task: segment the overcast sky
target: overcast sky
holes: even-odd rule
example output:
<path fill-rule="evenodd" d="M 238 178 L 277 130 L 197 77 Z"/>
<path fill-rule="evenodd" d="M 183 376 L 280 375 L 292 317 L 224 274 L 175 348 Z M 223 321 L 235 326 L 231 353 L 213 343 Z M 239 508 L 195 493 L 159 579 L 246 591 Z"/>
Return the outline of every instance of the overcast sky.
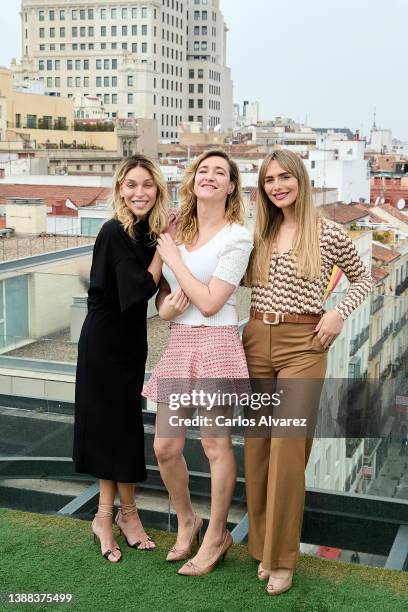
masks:
<path fill-rule="evenodd" d="M 349 127 L 367 133 L 371 127 L 374 109 L 377 108 L 377 126 L 392 129 L 394 137 L 408 141 L 408 88 L 407 69 L 408 47 L 408 0 L 272 0 L 219 0 L 228 28 L 228 64 L 231 68 L 234 85 L 234 102 L 259 100 L 261 120 L 279 116 L 288 116 L 313 126 Z M 2 12 L 2 35 L 0 39 L 0 64 L 8 66 L 12 57 L 21 58 L 20 0 L 7 0 L 7 11 Z"/>

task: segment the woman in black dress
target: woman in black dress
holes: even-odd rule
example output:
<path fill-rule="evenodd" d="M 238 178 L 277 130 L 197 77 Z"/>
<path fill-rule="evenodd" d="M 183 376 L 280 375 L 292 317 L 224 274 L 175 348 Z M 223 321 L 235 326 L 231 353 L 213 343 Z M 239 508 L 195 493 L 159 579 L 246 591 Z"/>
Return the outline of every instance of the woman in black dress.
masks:
<path fill-rule="evenodd" d="M 88 311 L 79 340 L 75 404 L 74 457 L 76 471 L 93 475 L 100 480 L 100 494 L 98 511 L 92 523 L 92 532 L 100 539 L 102 555 L 111 562 L 121 561 L 121 552 L 112 533 L 112 513 L 115 494 L 119 493 L 121 507 L 115 521 L 123 533 L 128 545 L 139 550 L 151 550 L 155 547 L 144 530 L 136 509 L 134 483 L 145 480 L 146 474 L 141 398 L 147 352 L 146 316 L 148 299 L 155 294 L 161 274 L 162 262 L 156 250 L 155 239 L 167 226 L 166 204 L 167 200 L 167 187 L 158 166 L 144 155 L 135 155 L 124 160 L 120 165 L 114 178 L 114 218 L 104 223 L 95 242 L 88 295 Z"/>

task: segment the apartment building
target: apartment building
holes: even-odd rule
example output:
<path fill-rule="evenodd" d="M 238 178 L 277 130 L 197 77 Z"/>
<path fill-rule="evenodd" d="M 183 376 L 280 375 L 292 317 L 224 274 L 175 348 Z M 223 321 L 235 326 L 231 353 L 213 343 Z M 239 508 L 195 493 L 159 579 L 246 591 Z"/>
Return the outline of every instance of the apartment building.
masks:
<path fill-rule="evenodd" d="M 228 30 L 219 7 L 219 0 L 189 0 L 187 51 L 188 75 L 187 110 L 187 118 L 189 122 L 198 122 L 202 127 L 202 131 L 206 132 L 212 130 L 223 132 L 233 129 L 233 88 L 230 71 L 226 64 L 226 39 Z"/>
<path fill-rule="evenodd" d="M 177 142 L 180 122 L 188 120 L 187 93 L 189 78 L 188 64 L 193 67 L 197 94 L 202 85 L 202 96 L 197 96 L 195 112 L 201 116 L 203 128 L 232 123 L 232 87 L 229 71 L 225 66 L 226 28 L 216 0 L 146 0 L 142 2 L 115 2 L 107 0 L 56 0 L 51 4 L 46 0 L 22 0 L 22 63 L 12 68 L 22 78 L 38 78 L 43 81 L 47 95 L 73 97 L 79 94 L 96 96 L 100 99 L 109 118 L 144 118 L 157 120 L 159 137 L 162 142 Z M 194 22 L 198 6 L 199 10 L 200 36 L 194 34 L 195 29 L 188 26 L 190 19 Z M 198 41 L 201 53 L 192 55 L 187 63 L 187 48 L 194 49 Z M 227 94 L 222 94 L 224 81 L 227 85 Z M 187 40 L 187 31 L 191 31 L 191 42 Z"/>

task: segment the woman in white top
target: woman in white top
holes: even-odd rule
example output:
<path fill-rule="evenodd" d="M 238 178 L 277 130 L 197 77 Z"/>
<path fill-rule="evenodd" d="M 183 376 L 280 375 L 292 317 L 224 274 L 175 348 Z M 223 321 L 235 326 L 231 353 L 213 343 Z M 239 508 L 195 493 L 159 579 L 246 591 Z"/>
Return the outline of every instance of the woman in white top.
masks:
<path fill-rule="evenodd" d="M 168 233 L 159 238 L 157 249 L 164 262 L 162 283 L 156 301 L 160 317 L 172 321 L 169 344 L 145 388 L 143 395 L 158 402 L 158 412 L 154 447 L 162 478 L 170 494 L 178 519 L 178 531 L 176 543 L 167 556 L 168 561 L 187 560 L 202 526 L 202 520 L 193 510 L 189 493 L 187 468 L 183 454 L 185 435 L 179 430 L 172 438 L 169 423 L 168 401 L 169 394 L 161 391 L 160 381 L 172 378 L 171 391 L 185 391 L 186 382 L 190 381 L 190 389 L 197 388 L 192 381 L 199 379 L 248 379 L 248 372 L 244 352 L 239 336 L 235 292 L 245 272 L 252 247 L 252 238 L 243 225 L 243 209 L 239 168 L 223 151 L 213 150 L 199 156 L 185 174 L 180 188 L 181 212 L 177 229 L 176 244 Z M 232 544 L 232 537 L 226 527 L 228 513 L 236 477 L 235 459 L 229 432 L 219 437 L 202 437 L 201 441 L 210 465 L 211 479 L 211 514 L 207 530 L 197 554 L 178 571 L 184 575 L 202 575 L 210 572 Z M 157 431 L 167 417 L 167 430 Z M 212 416 L 210 411 L 203 410 L 206 415 Z"/>

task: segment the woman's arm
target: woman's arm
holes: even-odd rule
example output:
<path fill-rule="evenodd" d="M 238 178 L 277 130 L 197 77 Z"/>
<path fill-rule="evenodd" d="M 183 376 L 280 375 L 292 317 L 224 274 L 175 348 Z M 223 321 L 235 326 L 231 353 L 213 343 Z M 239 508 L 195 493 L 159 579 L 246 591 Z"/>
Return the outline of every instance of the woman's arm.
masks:
<path fill-rule="evenodd" d="M 156 286 L 159 284 L 162 272 L 162 265 L 163 263 L 161 258 L 157 250 L 157 248 L 151 262 L 147 270 L 149 272 L 152 274 L 154 282 L 155 282 Z"/>
<path fill-rule="evenodd" d="M 248 233 L 244 228 L 240 228 L 239 234 L 233 236 L 230 242 L 225 245 L 216 269 L 208 284 L 202 282 L 195 278 L 181 258 L 177 246 L 168 234 L 161 235 L 158 241 L 158 250 L 162 258 L 172 270 L 185 294 L 206 318 L 212 316 L 220 310 L 235 290 L 245 272 L 252 246 L 252 241 Z"/>

